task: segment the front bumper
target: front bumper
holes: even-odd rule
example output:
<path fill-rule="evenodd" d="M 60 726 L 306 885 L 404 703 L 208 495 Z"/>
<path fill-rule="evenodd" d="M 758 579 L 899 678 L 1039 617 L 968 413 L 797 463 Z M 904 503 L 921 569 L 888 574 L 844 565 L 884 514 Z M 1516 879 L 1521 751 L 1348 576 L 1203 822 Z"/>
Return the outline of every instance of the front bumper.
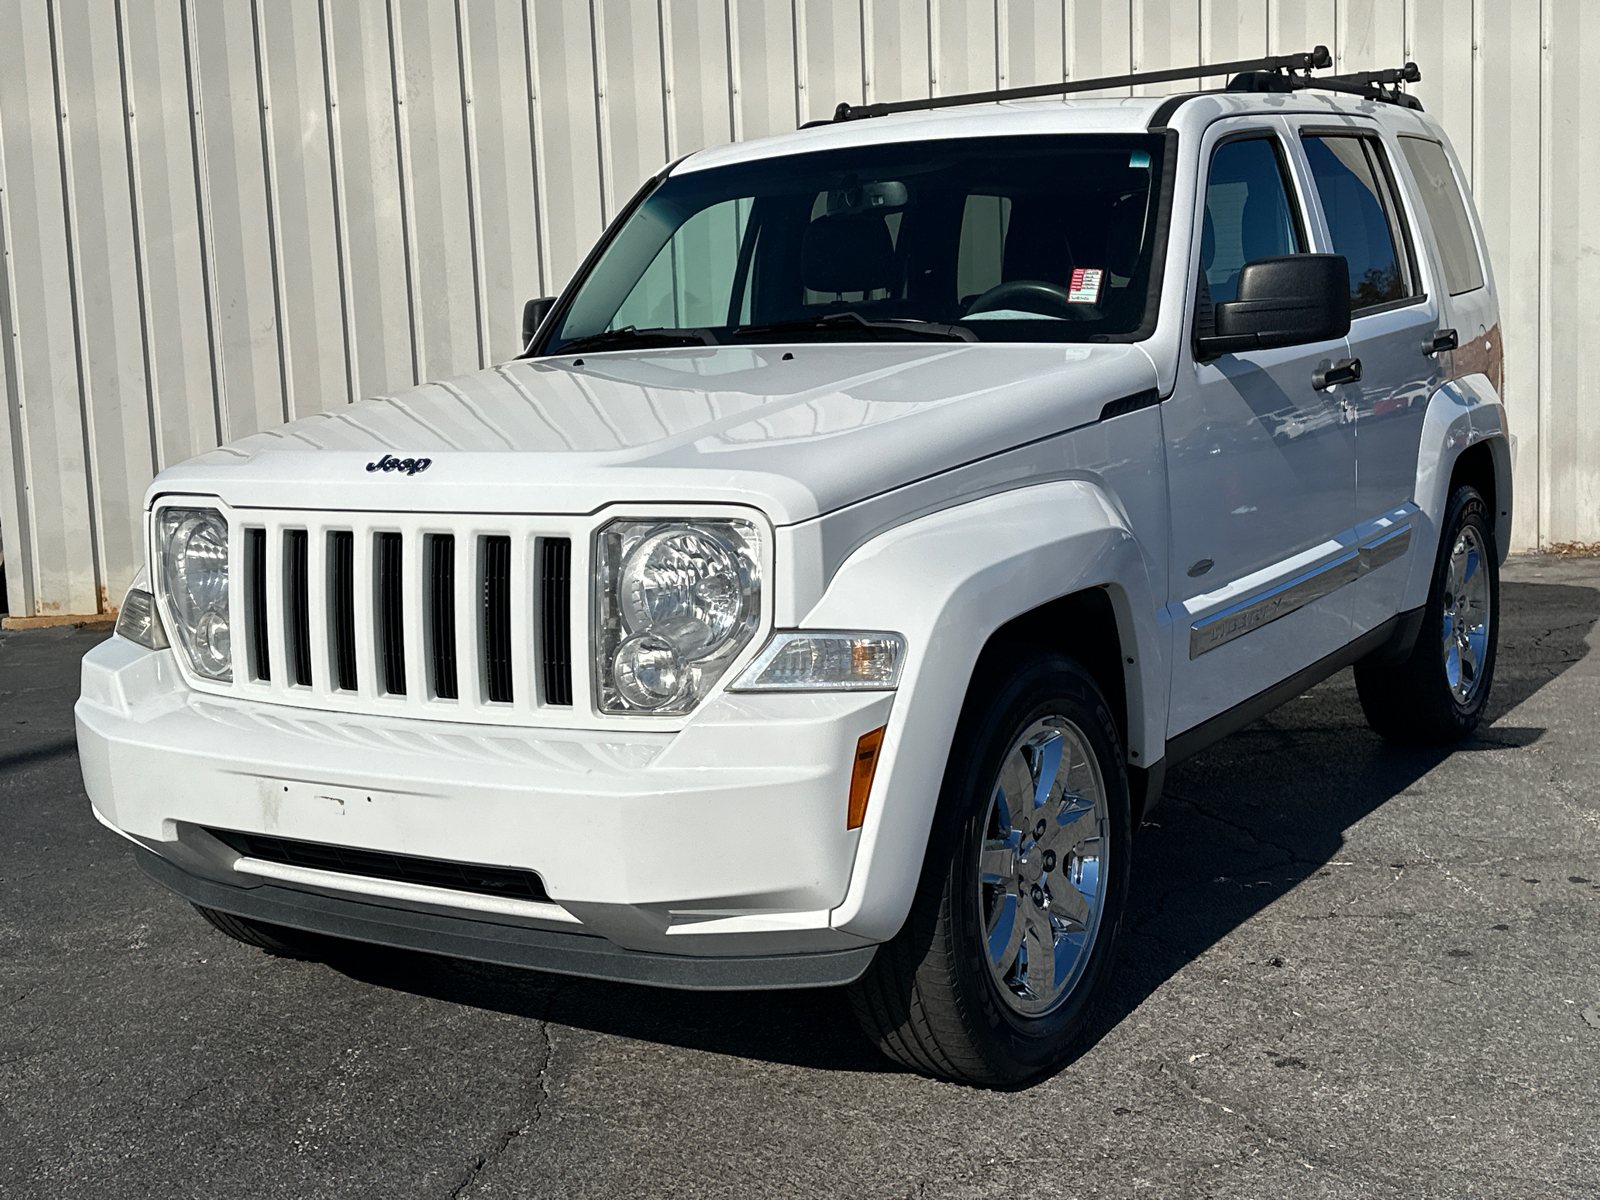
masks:
<path fill-rule="evenodd" d="M 537 730 L 325 713 L 198 694 L 184 686 L 171 657 L 113 637 L 86 655 L 76 718 L 85 785 L 98 817 L 141 847 L 140 863 L 156 878 L 197 903 L 261 920 L 387 944 L 605 978 L 690 987 L 773 987 L 842 983 L 866 968 L 874 944 L 830 922 L 850 884 L 859 833 L 845 828 L 851 762 L 858 737 L 888 721 L 891 694 L 727 695 L 709 701 L 679 733 Z M 276 864 L 241 856 L 206 830 L 235 831 L 413 857 L 533 871 L 544 883 L 549 902 L 519 900 Z"/>

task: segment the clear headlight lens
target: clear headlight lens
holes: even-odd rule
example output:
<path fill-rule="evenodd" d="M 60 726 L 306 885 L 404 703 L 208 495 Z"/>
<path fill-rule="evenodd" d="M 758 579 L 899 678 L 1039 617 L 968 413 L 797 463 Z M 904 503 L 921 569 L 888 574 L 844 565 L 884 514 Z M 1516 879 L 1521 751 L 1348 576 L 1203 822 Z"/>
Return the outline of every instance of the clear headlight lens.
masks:
<path fill-rule="evenodd" d="M 232 677 L 228 601 L 228 526 L 217 510 L 197 508 L 168 508 L 160 510 L 157 520 L 156 580 L 173 619 L 171 634 L 194 672 L 212 680 L 227 681 Z"/>
<path fill-rule="evenodd" d="M 760 621 L 760 542 L 755 524 L 741 520 L 651 521 L 619 519 L 600 530 L 595 559 L 599 599 L 596 674 L 602 711 L 670 713 L 689 711 L 709 691 L 751 637 Z"/>
<path fill-rule="evenodd" d="M 777 633 L 729 690 L 740 691 L 891 690 L 897 688 L 904 652 L 904 638 L 895 633 L 790 631 Z"/>
<path fill-rule="evenodd" d="M 157 650 L 167 648 L 169 643 L 159 617 L 146 570 L 142 567 L 137 574 L 119 610 L 114 633 L 148 649 Z"/>

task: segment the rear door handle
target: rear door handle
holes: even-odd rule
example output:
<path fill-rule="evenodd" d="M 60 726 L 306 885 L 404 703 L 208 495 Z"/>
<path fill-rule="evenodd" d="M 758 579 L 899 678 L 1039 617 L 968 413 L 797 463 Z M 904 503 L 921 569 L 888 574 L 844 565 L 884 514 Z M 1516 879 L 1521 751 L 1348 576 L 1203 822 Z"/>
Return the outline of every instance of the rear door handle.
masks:
<path fill-rule="evenodd" d="M 1346 358 L 1330 363 L 1327 359 L 1318 364 L 1312 378 L 1313 389 L 1320 391 L 1341 384 L 1359 382 L 1362 377 L 1362 365 L 1359 358 Z"/>
<path fill-rule="evenodd" d="M 1437 330 L 1430 340 L 1423 342 L 1422 352 L 1429 357 L 1447 351 L 1452 351 L 1458 349 L 1459 343 L 1457 332 L 1454 328 Z"/>

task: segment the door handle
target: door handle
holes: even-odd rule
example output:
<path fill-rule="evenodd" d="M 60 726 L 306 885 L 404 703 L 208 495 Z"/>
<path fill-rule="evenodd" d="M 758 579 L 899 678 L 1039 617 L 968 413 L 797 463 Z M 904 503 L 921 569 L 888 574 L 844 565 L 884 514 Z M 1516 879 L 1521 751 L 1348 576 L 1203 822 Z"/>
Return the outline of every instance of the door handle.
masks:
<path fill-rule="evenodd" d="M 1313 389 L 1320 391 L 1341 384 L 1359 382 L 1362 377 L 1362 366 L 1360 358 L 1346 358 L 1330 363 L 1327 359 L 1318 364 L 1312 378 Z"/>
<path fill-rule="evenodd" d="M 1443 352 L 1456 350 L 1459 346 L 1459 340 L 1456 329 L 1438 329 L 1428 341 L 1423 342 L 1422 351 L 1426 356 L 1433 356 Z"/>

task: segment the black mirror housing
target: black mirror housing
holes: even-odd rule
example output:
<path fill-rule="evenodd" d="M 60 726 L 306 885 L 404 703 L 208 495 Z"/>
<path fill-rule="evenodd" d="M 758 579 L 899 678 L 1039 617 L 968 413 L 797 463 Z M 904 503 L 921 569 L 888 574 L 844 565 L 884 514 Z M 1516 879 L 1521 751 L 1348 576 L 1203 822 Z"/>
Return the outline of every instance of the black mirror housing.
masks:
<path fill-rule="evenodd" d="M 1215 305 L 1214 335 L 1196 339 L 1197 357 L 1213 358 L 1220 354 L 1309 344 L 1345 337 L 1351 328 L 1348 262 L 1343 255 L 1301 254 L 1258 259 L 1247 263 L 1240 269 L 1236 299 Z"/>
<path fill-rule="evenodd" d="M 542 297 L 528 300 L 524 306 L 522 320 L 522 337 L 524 350 L 529 346 L 540 325 L 556 303 L 556 297 Z"/>

